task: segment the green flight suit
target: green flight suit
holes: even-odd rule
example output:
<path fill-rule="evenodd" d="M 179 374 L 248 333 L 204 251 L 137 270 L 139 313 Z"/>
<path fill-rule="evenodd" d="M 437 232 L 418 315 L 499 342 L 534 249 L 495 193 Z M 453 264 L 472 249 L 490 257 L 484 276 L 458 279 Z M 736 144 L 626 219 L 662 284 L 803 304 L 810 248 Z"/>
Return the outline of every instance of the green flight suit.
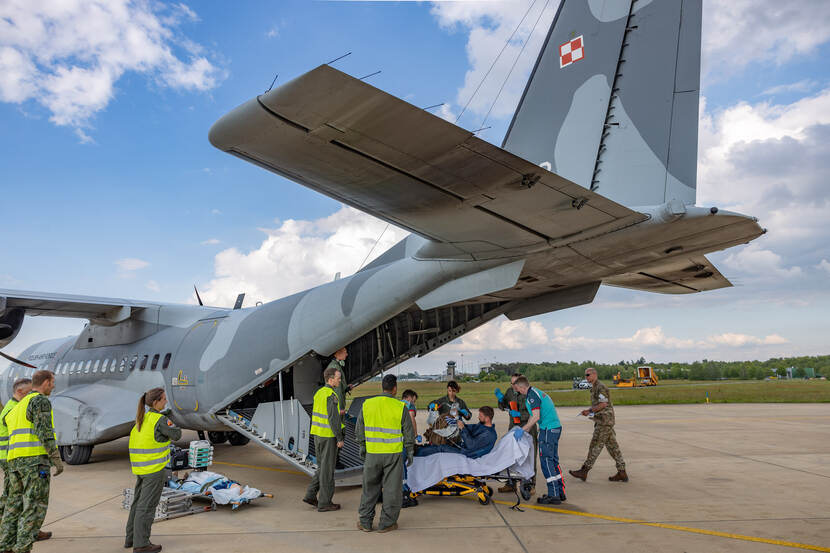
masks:
<path fill-rule="evenodd" d="M 515 391 L 511 386 L 505 391 L 503 400 L 499 402 L 499 407 L 503 410 L 510 410 L 510 402 L 513 401 L 517 402 L 520 419 L 520 423 L 515 423 L 512 416 L 509 416 L 509 430 L 516 426 L 525 426 L 530 417 L 526 404 L 526 396 Z M 534 474 L 533 481 L 535 484 L 536 470 L 538 462 L 538 425 L 534 425 L 529 432 L 533 439 L 534 445 Z"/>
<path fill-rule="evenodd" d="M 356 423 L 355 437 L 360 449 L 360 456 L 364 463 L 361 501 L 359 508 L 359 519 L 361 526 L 371 529 L 373 523 L 377 501 L 382 494 L 383 502 L 378 525 L 379 529 L 387 528 L 397 522 L 402 505 L 403 464 L 404 460 L 401 453 L 367 453 L 364 421 L 362 409 Z M 403 447 L 409 464 L 414 457 L 415 432 L 408 410 L 404 407 L 401 422 L 401 432 L 403 436 Z"/>
<path fill-rule="evenodd" d="M 348 384 L 345 372 L 345 361 L 338 360 L 335 358 L 328 364 L 326 368 L 335 368 L 339 370 L 341 374 L 341 380 L 339 386 L 334 389 L 339 399 L 342 411 L 346 409 L 346 393 L 348 390 Z"/>
<path fill-rule="evenodd" d="M 447 405 L 448 409 L 456 408 L 459 412 L 459 417 L 461 417 L 465 420 L 470 420 L 471 416 L 471 412 L 463 399 L 456 395 L 455 400 L 451 401 L 447 395 L 433 401 L 429 404 L 437 404 L 439 411 L 442 405 Z M 465 415 L 461 415 L 461 410 L 464 410 L 469 414 Z"/>
<path fill-rule="evenodd" d="M 326 437 L 314 435 L 315 453 L 317 461 L 317 469 L 306 491 L 305 501 L 317 500 L 318 509 L 332 504 L 332 500 L 335 490 L 335 481 L 334 476 L 339 449 L 336 444 L 344 440 L 344 430 L 341 424 L 341 418 L 338 406 L 338 398 L 337 389 L 335 388 L 335 393 L 329 396 L 326 404 L 329 427 L 335 435 L 334 437 Z"/>
<path fill-rule="evenodd" d="M 0 551 L 13 551 L 17 553 L 26 553 L 30 550 L 42 525 L 48 508 L 51 465 L 48 454 L 11 459 L 7 463 L 9 474 L 9 493 L 0 527 Z M 33 424 L 34 432 L 48 453 L 53 454 L 58 451 L 52 426 L 52 408 L 48 397 L 39 393 L 29 401 L 25 417 Z"/>
<path fill-rule="evenodd" d="M 151 527 L 155 518 L 155 512 L 168 476 L 168 469 L 163 469 L 154 473 L 143 475 L 136 475 L 136 480 L 133 497 L 125 532 L 125 545 L 137 548 L 145 547 L 150 544 Z M 154 437 L 157 442 L 176 441 L 181 439 L 182 430 L 169 425 L 167 416 L 162 416 L 156 423 L 154 430 Z M 154 409 L 150 408 L 150 412 L 159 413 Z"/>

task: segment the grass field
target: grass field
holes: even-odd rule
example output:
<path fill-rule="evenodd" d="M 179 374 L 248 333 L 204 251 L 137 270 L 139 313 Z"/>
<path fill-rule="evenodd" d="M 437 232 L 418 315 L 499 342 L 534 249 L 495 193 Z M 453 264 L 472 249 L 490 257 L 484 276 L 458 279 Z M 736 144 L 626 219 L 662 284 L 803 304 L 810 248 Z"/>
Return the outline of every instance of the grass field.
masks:
<path fill-rule="evenodd" d="M 811 380 L 777 381 L 699 381 L 676 380 L 672 381 L 661 381 L 658 386 L 645 388 L 615 388 L 607 382 L 612 393 L 612 400 L 615 405 L 678 404 L 705 403 L 707 391 L 711 403 L 811 403 L 830 402 L 830 381 Z M 531 384 L 549 393 L 557 406 L 582 406 L 590 403 L 589 390 L 572 390 L 571 382 L 535 382 Z M 477 408 L 484 405 L 496 406 L 496 400 L 493 391 L 498 386 L 503 392 L 510 383 L 462 383 L 459 396 L 464 399 L 470 408 Z M 398 394 L 409 387 L 419 394 L 418 407 L 425 408 L 430 401 L 446 394 L 446 385 L 440 382 L 399 382 Z M 378 394 L 381 390 L 380 383 L 371 381 L 360 386 L 353 391 L 353 397 Z"/>

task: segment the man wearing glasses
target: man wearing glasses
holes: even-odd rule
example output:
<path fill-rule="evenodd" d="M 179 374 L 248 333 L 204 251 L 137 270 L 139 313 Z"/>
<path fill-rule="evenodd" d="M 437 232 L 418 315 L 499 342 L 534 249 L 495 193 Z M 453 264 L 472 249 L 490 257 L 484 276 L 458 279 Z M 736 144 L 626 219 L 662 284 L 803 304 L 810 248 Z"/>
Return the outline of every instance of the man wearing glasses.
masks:
<path fill-rule="evenodd" d="M 609 391 L 606 385 L 599 381 L 595 368 L 587 368 L 585 374 L 585 379 L 592 385 L 591 392 L 591 407 L 582 411 L 580 415 L 587 416 L 593 414 L 594 424 L 594 432 L 589 447 L 588 457 L 580 469 L 568 471 L 571 475 L 585 481 L 589 471 L 593 466 L 604 446 L 616 462 L 617 473 L 609 478 L 610 481 L 628 482 L 628 478 L 624 461 L 617 442 L 614 428 L 615 418 Z"/>

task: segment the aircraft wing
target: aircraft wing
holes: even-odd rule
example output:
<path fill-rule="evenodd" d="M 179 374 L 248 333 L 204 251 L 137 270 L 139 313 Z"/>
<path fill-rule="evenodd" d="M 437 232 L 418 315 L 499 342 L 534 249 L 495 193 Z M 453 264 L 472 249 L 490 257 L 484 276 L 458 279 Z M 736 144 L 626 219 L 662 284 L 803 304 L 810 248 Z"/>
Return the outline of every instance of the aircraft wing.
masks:
<path fill-rule="evenodd" d="M 685 294 L 729 287 L 733 286 L 705 256 L 675 258 L 670 262 L 644 268 L 636 273 L 628 273 L 604 279 L 602 283 L 608 285 L 644 291 L 671 294 Z"/>
<path fill-rule="evenodd" d="M 23 308 L 28 316 L 46 316 L 88 319 L 100 322 L 113 324 L 127 319 L 135 309 L 157 307 L 160 304 L 124 299 L 24 291 L 16 290 L 0 289 L 0 314 L 13 308 Z"/>
<path fill-rule="evenodd" d="M 476 137 L 472 133 L 325 64 L 229 112 L 212 127 L 209 140 L 218 148 L 415 233 L 480 258 L 492 252 L 569 242 L 615 230 L 644 220 L 646 216 L 621 205 Z"/>

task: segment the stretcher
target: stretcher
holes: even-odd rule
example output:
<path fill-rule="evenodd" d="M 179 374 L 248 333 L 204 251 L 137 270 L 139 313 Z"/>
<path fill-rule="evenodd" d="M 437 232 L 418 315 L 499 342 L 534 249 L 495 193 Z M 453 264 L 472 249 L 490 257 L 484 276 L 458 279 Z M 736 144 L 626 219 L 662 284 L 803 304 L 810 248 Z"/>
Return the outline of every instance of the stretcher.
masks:
<path fill-rule="evenodd" d="M 511 484 L 525 500 L 530 499 L 531 480 L 535 474 L 533 463 L 533 438 L 526 434 L 517 439 L 513 433 L 509 433 L 498 441 L 491 452 L 479 458 L 471 459 L 460 453 L 439 453 L 422 457 L 415 457 L 412 464 L 407 469 L 407 483 L 412 497 L 423 495 L 446 496 L 459 496 L 474 495 L 482 505 L 488 505 L 493 492 L 492 488 L 485 482 L 492 480 Z"/>

